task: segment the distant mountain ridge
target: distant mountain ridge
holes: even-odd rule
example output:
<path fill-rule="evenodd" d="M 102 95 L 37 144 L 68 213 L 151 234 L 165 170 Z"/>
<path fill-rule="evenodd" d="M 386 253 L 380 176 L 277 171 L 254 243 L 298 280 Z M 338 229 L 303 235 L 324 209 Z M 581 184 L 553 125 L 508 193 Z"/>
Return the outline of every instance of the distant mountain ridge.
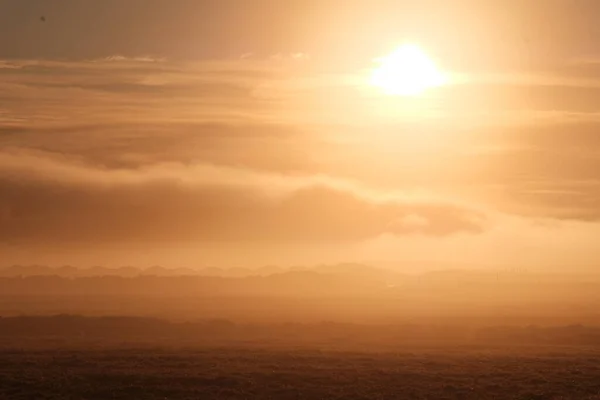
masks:
<path fill-rule="evenodd" d="M 151 276 L 166 277 L 189 276 L 241 278 L 256 276 L 266 276 L 297 272 L 315 272 L 327 274 L 374 275 L 383 275 L 394 273 L 386 269 L 373 267 L 361 264 L 349 264 L 322 265 L 311 267 L 291 267 L 267 266 L 256 268 L 218 268 L 214 267 L 194 268 L 170 268 L 159 266 L 144 268 L 126 266 L 114 268 L 99 266 L 80 268 L 68 265 L 58 267 L 39 265 L 14 265 L 0 268 L 0 277 L 57 276 L 67 278 L 100 277 L 109 276 L 128 277 Z"/>

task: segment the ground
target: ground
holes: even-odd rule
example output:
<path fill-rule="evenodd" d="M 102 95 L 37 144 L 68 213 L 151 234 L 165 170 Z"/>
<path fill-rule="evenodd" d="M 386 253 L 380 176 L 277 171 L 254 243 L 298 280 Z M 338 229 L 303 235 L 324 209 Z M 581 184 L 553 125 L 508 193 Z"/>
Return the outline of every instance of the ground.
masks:
<path fill-rule="evenodd" d="M 374 351 L 348 351 L 289 348 L 217 348 L 129 347 L 115 348 L 75 348 L 31 349 L 4 347 L 0 352 L 0 399 L 212 399 L 262 399 L 305 399 L 309 400 L 326 399 L 537 399 L 600 399 L 600 353 L 582 348 L 557 347 L 528 349 L 459 348 Z"/>

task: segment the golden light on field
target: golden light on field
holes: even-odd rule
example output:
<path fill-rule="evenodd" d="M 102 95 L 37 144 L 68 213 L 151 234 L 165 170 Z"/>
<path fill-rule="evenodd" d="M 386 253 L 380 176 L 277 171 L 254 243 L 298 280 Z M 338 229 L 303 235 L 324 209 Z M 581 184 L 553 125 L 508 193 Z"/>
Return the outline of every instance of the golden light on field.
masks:
<path fill-rule="evenodd" d="M 419 46 L 412 44 L 405 44 L 386 56 L 380 58 L 375 61 L 379 64 L 372 72 L 370 79 L 370 84 L 378 88 L 388 95 L 407 96 L 416 96 L 421 94 L 430 88 L 436 87 L 444 85 L 447 81 L 445 74 L 437 67 L 435 63 Z"/>

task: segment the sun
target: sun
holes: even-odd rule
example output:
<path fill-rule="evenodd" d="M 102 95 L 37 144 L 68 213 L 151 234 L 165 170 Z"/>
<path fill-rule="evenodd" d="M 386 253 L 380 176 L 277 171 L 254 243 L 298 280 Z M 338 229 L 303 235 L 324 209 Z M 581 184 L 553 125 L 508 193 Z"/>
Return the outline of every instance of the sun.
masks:
<path fill-rule="evenodd" d="M 379 65 L 371 72 L 370 83 L 371 85 L 378 88 L 388 95 L 405 96 L 418 96 L 428 89 L 441 86 L 446 83 L 446 76 L 436 65 L 434 61 L 418 46 L 413 44 L 405 44 L 398 48 L 390 54 L 375 60 Z"/>

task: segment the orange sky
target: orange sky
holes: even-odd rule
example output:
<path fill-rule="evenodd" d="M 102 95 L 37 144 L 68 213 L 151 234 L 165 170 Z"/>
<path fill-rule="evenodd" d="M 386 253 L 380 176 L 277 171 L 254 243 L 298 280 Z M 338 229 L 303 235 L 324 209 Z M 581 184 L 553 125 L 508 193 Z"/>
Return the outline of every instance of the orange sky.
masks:
<path fill-rule="evenodd" d="M 452 262 L 471 266 L 514 265 L 561 268 L 593 267 L 598 260 L 595 241 L 600 233 L 600 136 L 600 55 L 596 45 L 600 27 L 595 21 L 600 5 L 594 1 L 545 1 L 520 5 L 499 1 L 423 2 L 309 1 L 269 2 L 160 0 L 83 2 L 72 0 L 40 1 L 0 0 L 0 249 L 5 263 L 142 264 L 288 264 L 345 261 Z M 414 98 L 386 96 L 369 87 L 366 80 L 375 60 L 407 40 L 419 43 L 455 81 Z"/>

